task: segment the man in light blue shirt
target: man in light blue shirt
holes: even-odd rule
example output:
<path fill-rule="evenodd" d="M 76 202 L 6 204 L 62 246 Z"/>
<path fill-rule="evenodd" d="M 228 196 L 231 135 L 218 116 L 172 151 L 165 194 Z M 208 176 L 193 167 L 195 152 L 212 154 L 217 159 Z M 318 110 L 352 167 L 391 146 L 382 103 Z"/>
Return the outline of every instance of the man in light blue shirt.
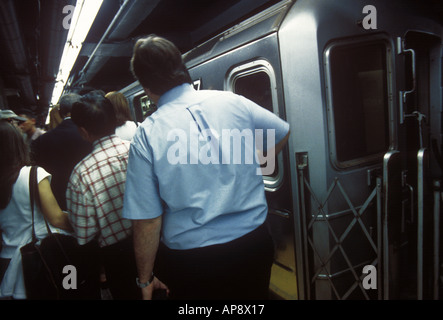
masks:
<path fill-rule="evenodd" d="M 204 90 L 196 92 L 191 84 L 191 80 L 178 50 L 171 42 L 156 36 L 150 36 L 137 42 L 132 60 L 132 69 L 148 95 L 158 105 L 158 110 L 140 125 L 131 145 L 128 165 L 123 217 L 134 220 L 134 242 L 139 275 L 137 282 L 142 289 L 144 298 L 151 299 L 154 288 L 169 288 L 172 299 L 203 299 L 266 298 L 273 256 L 273 244 L 264 224 L 267 214 L 267 207 L 261 170 L 273 170 L 275 156 L 283 147 L 289 137 L 289 125 L 275 115 L 245 98 L 229 92 Z M 267 151 L 266 156 L 257 154 L 256 148 Z M 156 274 L 162 282 L 153 276 L 154 262 Z"/>

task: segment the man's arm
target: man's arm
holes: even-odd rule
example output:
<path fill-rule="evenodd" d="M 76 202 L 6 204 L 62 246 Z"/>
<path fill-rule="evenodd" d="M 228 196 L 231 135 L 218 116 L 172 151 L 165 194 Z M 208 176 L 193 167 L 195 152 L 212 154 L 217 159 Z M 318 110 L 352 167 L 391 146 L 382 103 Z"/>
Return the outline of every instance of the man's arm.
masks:
<path fill-rule="evenodd" d="M 275 146 L 274 151 L 275 156 L 277 156 L 279 154 L 286 144 L 288 140 L 290 135 L 290 131 L 288 131 L 288 132 L 284 138 Z"/>
<path fill-rule="evenodd" d="M 146 283 L 151 277 L 153 270 L 156 254 L 159 246 L 162 217 L 160 216 L 154 219 L 140 220 L 133 220 L 134 243 L 134 247 L 139 279 L 140 283 Z M 168 294 L 169 292 L 168 288 L 159 280 L 155 277 L 153 282 L 148 286 L 142 289 L 142 295 L 144 300 L 151 300 L 154 289 L 166 289 Z"/>
<path fill-rule="evenodd" d="M 69 221 L 68 214 L 62 210 L 58 204 L 52 191 L 50 183 L 48 178 L 44 178 L 38 185 L 38 188 L 41 205 L 41 209 L 44 216 L 49 222 L 52 226 L 59 228 L 69 231 L 74 231 Z"/>
<path fill-rule="evenodd" d="M 261 150 L 257 149 L 257 154 L 259 162 L 262 165 L 266 164 L 266 166 L 257 169 L 257 174 L 261 173 L 263 175 L 268 175 L 273 174 L 273 173 L 275 169 L 275 164 L 277 155 L 281 152 L 284 147 L 289 139 L 290 131 L 288 131 L 288 132 L 275 146 L 268 150 L 267 151 L 266 155 L 265 157 Z"/>

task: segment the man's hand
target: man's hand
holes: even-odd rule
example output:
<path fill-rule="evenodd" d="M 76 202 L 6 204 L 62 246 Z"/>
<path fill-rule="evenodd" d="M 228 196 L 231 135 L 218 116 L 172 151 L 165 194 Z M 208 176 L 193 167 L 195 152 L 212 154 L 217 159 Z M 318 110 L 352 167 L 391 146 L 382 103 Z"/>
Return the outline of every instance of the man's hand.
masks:
<path fill-rule="evenodd" d="M 154 279 L 152 283 L 148 286 L 142 289 L 142 299 L 145 300 L 152 300 L 153 294 L 155 290 L 166 290 L 166 294 L 169 295 L 169 290 L 167 286 L 158 279 L 159 278 L 154 277 Z"/>
<path fill-rule="evenodd" d="M 141 283 L 147 282 L 152 274 L 153 269 L 160 239 L 162 217 L 160 216 L 154 219 L 140 220 L 133 220 L 134 242 L 134 247 L 139 279 Z M 150 285 L 142 289 L 142 295 L 144 300 L 151 300 L 155 289 L 166 289 L 169 294 L 168 287 L 155 277 Z"/>

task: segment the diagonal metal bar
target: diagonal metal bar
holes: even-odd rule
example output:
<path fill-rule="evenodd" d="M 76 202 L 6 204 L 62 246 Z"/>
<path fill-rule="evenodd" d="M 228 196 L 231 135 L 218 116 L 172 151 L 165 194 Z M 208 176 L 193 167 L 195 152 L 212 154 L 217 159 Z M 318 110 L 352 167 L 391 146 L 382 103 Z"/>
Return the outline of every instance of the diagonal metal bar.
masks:
<path fill-rule="evenodd" d="M 345 300 L 349 297 L 352 292 L 356 289 L 359 283 L 361 284 L 361 282 L 364 277 L 363 273 L 359 278 L 359 282 L 356 282 L 353 284 L 351 286 L 348 290 L 343 296 L 342 298 Z M 361 288 L 364 295 L 367 300 L 370 300 L 369 296 L 367 294 L 365 289 L 363 288 Z M 376 266 L 378 262 L 377 257 L 371 264 L 371 265 Z"/>
<path fill-rule="evenodd" d="M 343 233 L 339 240 L 339 243 L 336 243 L 334 246 L 326 259 L 327 263 L 332 257 L 337 250 L 341 243 L 343 243 L 345 239 L 354 225 L 355 225 L 357 218 L 354 218 Z M 370 203 L 376 195 L 377 190 L 375 187 L 373 191 L 359 211 L 359 215 L 361 216 L 365 211 L 369 205 Z M 321 271 L 322 270 L 318 270 L 314 277 L 315 278 Z M 376 254 L 378 253 L 377 248 L 374 248 Z"/>
<path fill-rule="evenodd" d="M 327 269 L 326 263 L 324 263 L 321 257 L 317 251 L 313 243 L 311 238 L 308 238 L 308 242 L 309 242 L 313 250 L 320 262 L 320 267 L 317 269 L 321 272 L 324 268 L 325 273 L 329 276 L 327 278 L 335 294 L 338 299 L 341 299 L 339 294 L 330 276 L 330 272 Z M 313 278 L 312 277 L 311 283 L 314 284 L 317 276 L 319 273 Z"/>
<path fill-rule="evenodd" d="M 306 179 L 304 182 L 309 191 L 310 195 L 319 206 L 318 208 L 319 210 L 316 215 L 312 218 L 308 226 L 309 230 L 315 222 L 318 216 L 318 213 L 321 211 L 325 217 L 325 215 L 323 211 L 324 205 L 326 204 L 330 197 L 337 184 L 338 179 L 335 179 L 333 183 L 331 185 L 327 193 L 325 201 L 322 203 L 316 196 L 314 192 Z"/>
<path fill-rule="evenodd" d="M 356 217 L 358 216 L 358 214 L 349 198 L 343 188 L 339 181 L 337 181 L 337 184 L 345 199 L 348 204 Z M 376 246 L 368 232 L 364 224 L 361 220 L 357 218 L 358 221 L 362 229 L 369 241 L 374 250 L 377 251 Z M 372 194 L 375 196 L 375 188 Z"/>
<path fill-rule="evenodd" d="M 373 199 L 375 198 L 377 191 L 375 187 L 374 189 L 363 205 L 360 209 L 356 214 L 354 218 L 345 231 L 340 239 L 341 242 L 343 242 L 352 228 L 360 219 L 363 214 L 369 206 Z M 378 252 L 377 249 L 376 245 L 373 243 L 372 239 L 368 233 L 365 233 L 371 245 L 375 252 L 376 253 Z"/>
<path fill-rule="evenodd" d="M 353 266 L 344 250 L 342 246 L 340 246 L 340 250 L 342 253 L 345 260 L 350 268 L 350 270 L 354 277 L 355 281 L 357 281 L 359 286 L 362 290 L 366 298 L 367 295 L 363 287 L 359 277 L 356 272 Z"/>
<path fill-rule="evenodd" d="M 326 264 L 331 260 L 335 252 L 339 249 L 348 265 L 349 269 L 354 276 L 355 282 L 342 298 L 346 298 L 354 291 L 356 287 L 360 287 L 366 299 L 370 299 L 362 285 L 360 277 L 356 273 L 355 269 L 341 244 L 350 232 L 354 225 L 358 222 L 375 252 L 376 254 L 378 253 L 377 246 L 375 245 L 364 224 L 361 220 L 361 217 L 377 194 L 377 188 L 374 189 L 358 212 L 353 205 L 337 178 L 336 177 L 328 190 L 326 198 L 322 203 L 317 197 L 306 179 L 302 180 L 304 185 L 308 190 L 311 197 L 318 206 L 318 210 L 308 224 L 308 230 L 310 230 L 321 212 L 334 239 L 336 243 L 329 254 L 325 261 L 323 260 L 310 237 L 308 237 L 308 241 L 316 255 L 320 263 L 320 266 L 315 273 L 310 283 L 314 283 L 318 275 L 324 270 L 329 275 Z M 341 193 L 354 215 L 353 219 L 345 231 L 340 238 L 338 238 L 330 223 L 328 218 L 323 209 L 331 196 L 337 185 Z M 340 296 L 330 276 L 328 278 L 335 294 L 340 300 Z"/>
<path fill-rule="evenodd" d="M 329 220 L 326 214 L 324 214 L 323 208 L 323 204 L 319 201 L 318 200 L 307 182 L 305 181 L 306 184 L 310 191 L 311 195 L 317 203 L 319 205 L 320 205 L 318 209 L 322 212 L 329 230 L 330 230 L 332 236 L 337 244 L 339 244 L 338 248 L 342 254 L 344 259 L 351 271 L 356 281 L 359 281 L 359 278 L 355 271 L 355 270 L 349 258 L 341 244 L 334 230 L 329 222 Z M 337 185 L 338 180 L 339 179 L 335 178 L 334 182 L 331 186 L 328 193 L 327 194 L 327 199 L 331 195 L 332 191 L 335 187 L 336 183 Z M 359 285 L 363 290 L 361 283 L 359 283 Z"/>

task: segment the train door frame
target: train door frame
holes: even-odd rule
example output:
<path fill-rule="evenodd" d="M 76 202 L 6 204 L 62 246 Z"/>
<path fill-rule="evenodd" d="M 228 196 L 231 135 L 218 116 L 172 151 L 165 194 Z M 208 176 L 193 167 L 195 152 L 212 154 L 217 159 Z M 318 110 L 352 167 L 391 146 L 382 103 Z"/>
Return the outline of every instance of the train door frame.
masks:
<path fill-rule="evenodd" d="M 416 264 L 412 263 L 410 269 L 416 272 L 415 279 L 416 299 L 438 299 L 439 293 L 439 285 L 440 229 L 439 215 L 441 200 L 439 196 L 442 170 L 442 119 L 441 115 L 442 53 L 442 36 L 423 30 L 408 30 L 401 36 L 397 37 L 397 50 L 399 75 L 401 79 L 398 93 L 399 119 L 399 140 L 404 142 L 398 147 L 402 155 L 402 172 L 404 183 L 411 188 L 411 197 L 415 204 L 411 211 L 410 218 L 408 222 L 410 230 L 405 241 L 410 257 Z"/>
<path fill-rule="evenodd" d="M 293 207 L 291 192 L 291 182 L 287 174 L 285 178 L 285 172 L 289 172 L 288 152 L 286 147 L 277 157 L 276 166 L 277 172 L 271 175 L 264 175 L 263 178 L 268 202 L 269 212 L 267 221 L 275 243 L 276 253 L 272 270 L 270 287 L 271 293 L 277 299 L 288 299 L 293 300 L 298 299 L 298 280 L 296 276 L 296 267 Z M 229 69 L 225 76 L 223 90 L 231 91 L 237 94 L 236 85 L 238 80 L 251 78 L 260 74 L 265 74 L 269 80 L 270 100 L 271 105 L 262 105 L 259 100 L 255 102 L 284 119 L 285 115 L 284 103 L 282 99 L 283 94 L 281 85 L 279 56 L 274 54 L 271 60 L 269 56 L 257 54 L 255 58 L 246 57 L 235 62 Z M 289 199 L 290 207 L 280 205 L 279 200 L 283 197 Z M 271 38 L 276 39 L 276 33 L 256 41 L 266 43 Z M 251 44 L 247 44 L 235 50 L 238 51 L 242 50 L 247 52 Z M 254 95 L 243 94 L 248 98 L 255 100 Z"/>
<path fill-rule="evenodd" d="M 297 193 L 294 197 L 299 204 L 299 221 L 302 235 L 304 256 L 298 259 L 303 261 L 304 277 L 304 299 L 339 299 L 354 298 L 354 295 L 362 295 L 366 298 L 374 298 L 374 294 L 361 287 L 362 270 L 365 264 L 377 265 L 380 251 L 379 232 L 381 188 L 376 182 L 375 172 L 381 171 L 383 154 L 389 150 L 394 140 L 392 126 L 395 110 L 390 94 L 393 90 L 391 77 L 385 82 L 389 93 L 384 96 L 388 115 L 386 129 L 388 142 L 383 150 L 377 153 L 376 157 L 369 157 L 361 161 L 353 161 L 344 166 L 337 166 L 331 151 L 331 119 L 327 101 L 330 87 L 327 82 L 328 70 L 327 60 L 330 46 L 353 43 L 364 45 L 376 41 L 383 42 L 385 52 L 384 59 L 386 63 L 386 78 L 390 73 L 392 63 L 393 47 L 391 39 L 387 35 L 362 34 L 347 36 L 322 38 L 326 43 L 318 43 L 316 24 L 316 20 L 308 20 L 308 14 L 303 12 L 301 22 L 312 22 L 312 42 L 306 41 L 306 47 L 301 48 L 291 45 L 297 41 L 297 24 L 289 24 L 283 27 L 281 42 L 286 81 L 284 85 L 292 88 L 284 91 L 289 94 L 285 98 L 295 130 L 293 143 L 295 158 L 293 167 L 298 175 L 292 177 Z M 302 40 L 311 39 L 306 27 L 299 33 Z M 307 129 L 308 124 L 322 129 L 317 132 Z M 312 84 L 309 92 L 301 91 L 307 83 Z M 295 58 L 299 61 L 309 61 L 308 65 L 294 63 Z M 313 54 L 318 55 L 317 65 L 312 58 Z M 361 253 L 369 251 L 367 258 Z M 375 298 L 380 297 L 378 290 Z M 309 140 L 301 140 L 302 136 Z"/>

